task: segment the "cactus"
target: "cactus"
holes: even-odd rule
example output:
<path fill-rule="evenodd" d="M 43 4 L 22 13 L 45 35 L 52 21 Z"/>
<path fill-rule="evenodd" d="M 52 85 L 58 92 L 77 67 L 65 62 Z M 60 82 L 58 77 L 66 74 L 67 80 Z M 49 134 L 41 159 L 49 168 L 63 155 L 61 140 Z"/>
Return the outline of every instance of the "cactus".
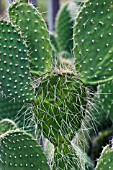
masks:
<path fill-rule="evenodd" d="M 98 86 L 98 90 L 99 96 L 101 102 L 101 106 L 105 111 L 111 120 L 113 120 L 113 103 L 112 99 L 113 95 L 113 87 L 112 89 L 113 80 L 110 81 L 105 83 Z"/>
<path fill-rule="evenodd" d="M 38 169 L 42 170 L 47 169 L 45 170 L 50 170 L 48 163 L 47 165 L 47 160 L 42 150 L 42 149 L 37 142 L 32 136 L 28 134 L 23 131 L 16 130 L 14 131 L 9 131 L 4 134 L 3 133 L 0 137 L 0 148 L 1 162 L 0 167 L 1 169 L 10 170 L 26 170 L 26 168 L 29 170 L 34 170 Z"/>
<path fill-rule="evenodd" d="M 109 138 L 113 131 L 113 128 L 108 128 L 110 129 L 107 129 L 98 133 L 98 136 L 94 136 L 92 140 L 92 145 L 90 149 L 89 148 L 89 153 L 92 160 L 95 161 L 96 159 L 97 158 L 98 158 L 102 150 L 102 147 L 107 146 L 105 145 L 109 142 Z"/>
<path fill-rule="evenodd" d="M 113 166 L 113 159 L 112 161 L 113 157 L 113 153 L 112 149 L 110 149 L 108 145 L 105 147 L 104 147 L 100 157 L 97 163 L 96 170 L 107 170 L 111 169 L 112 170 Z"/>
<path fill-rule="evenodd" d="M 73 28 L 75 17 L 75 15 L 78 9 L 76 8 L 78 8 L 76 3 L 72 2 L 70 3 L 66 3 L 59 11 L 56 18 L 56 27 L 55 25 L 56 29 L 57 37 L 57 41 L 59 49 L 59 51 L 69 51 L 67 52 L 72 53 L 73 45 Z"/>
<path fill-rule="evenodd" d="M 52 47 L 57 51 L 59 51 L 57 41 L 57 35 L 56 34 L 51 32 L 50 35 L 50 39 Z"/>
<path fill-rule="evenodd" d="M 41 74 L 51 70 L 52 68 L 52 49 L 50 44 L 49 35 L 47 28 L 41 14 L 40 15 L 39 11 L 30 4 L 20 3 L 17 2 L 12 4 L 9 9 L 10 18 L 12 23 L 19 29 L 21 29 L 23 36 L 27 37 L 27 42 L 26 42 L 29 47 L 29 48 L 31 55 L 29 56 L 30 64 L 30 69 L 35 72 L 38 72 L 38 74 Z"/>
<path fill-rule="evenodd" d="M 36 99 L 35 104 L 36 105 L 34 109 L 36 113 L 37 125 L 38 123 L 39 128 L 43 130 L 44 134 L 50 141 L 56 145 L 61 142 L 65 140 L 64 139 L 66 136 L 69 140 L 70 139 L 72 138 L 75 130 L 78 130 L 81 125 L 81 119 L 83 119 L 85 114 L 86 105 L 87 105 L 90 98 L 87 87 L 84 87 L 83 85 L 76 77 L 72 72 L 54 71 L 36 80 L 36 91 L 37 95 Z"/>
<path fill-rule="evenodd" d="M 16 123 L 9 119 L 4 119 L 0 121 L 0 135 L 8 131 L 8 130 L 12 130 L 17 129 L 17 125 L 15 124 Z"/>
<path fill-rule="evenodd" d="M 27 101 L 29 102 L 33 101 L 33 90 L 32 90 L 30 74 L 29 70 L 28 53 L 28 49 L 25 44 L 25 40 L 22 37 L 20 32 L 16 30 L 16 28 L 15 27 L 11 25 L 11 23 L 4 20 L 1 20 L 0 23 L 0 91 L 2 91 L 6 96 L 10 96 L 11 97 L 15 100 L 23 102 Z"/>
<path fill-rule="evenodd" d="M 113 73 L 112 75 L 113 65 L 112 52 L 113 54 L 112 45 L 113 43 L 112 24 L 113 10 L 112 5 L 113 1 L 109 0 L 106 3 L 104 0 L 100 0 L 100 1 L 96 0 L 92 1 L 93 0 L 88 0 L 85 4 L 78 16 L 74 27 L 74 53 L 76 61 L 76 69 L 82 81 L 87 84 L 94 84 L 103 83 L 112 79 L 113 79 Z"/>

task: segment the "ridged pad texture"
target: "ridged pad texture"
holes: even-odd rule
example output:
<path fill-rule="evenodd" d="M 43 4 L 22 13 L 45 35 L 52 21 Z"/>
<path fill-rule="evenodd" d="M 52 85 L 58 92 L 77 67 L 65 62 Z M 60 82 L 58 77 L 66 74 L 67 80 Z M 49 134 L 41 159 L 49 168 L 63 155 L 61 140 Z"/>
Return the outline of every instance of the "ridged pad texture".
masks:
<path fill-rule="evenodd" d="M 43 132 L 46 137 L 53 143 L 56 145 L 64 141 L 65 136 L 69 139 L 71 139 L 74 134 L 74 131 L 79 129 L 80 125 L 81 125 L 81 121 L 84 117 L 84 113 L 88 100 L 89 97 L 87 87 L 86 89 L 83 85 L 73 74 L 64 72 L 52 72 L 54 73 L 47 74 L 41 78 L 37 79 L 36 89 L 37 97 L 36 102 L 36 106 L 34 109 L 36 113 L 36 117 L 38 126 Z"/>
<path fill-rule="evenodd" d="M 113 151 L 111 150 L 110 149 L 108 145 L 103 149 L 103 150 L 99 159 L 97 163 L 96 170 L 112 170 L 113 168 Z"/>
<path fill-rule="evenodd" d="M 35 9 L 32 5 L 30 5 L 23 3 L 19 4 L 18 2 L 16 3 L 14 3 L 10 6 L 9 11 L 10 17 L 13 24 L 20 28 L 23 34 L 23 35 L 27 37 L 27 43 L 29 47 L 31 53 L 29 58 L 30 60 L 30 66 L 31 70 L 35 71 L 44 72 L 51 70 L 52 66 L 52 48 L 50 44 L 49 33 L 48 33 L 46 25 L 42 16 L 38 11 L 39 10 Z"/>
<path fill-rule="evenodd" d="M 3 20 L 1 20 L 0 23 L 0 91 L 1 91 L 7 96 L 9 96 L 13 98 L 18 101 L 25 102 L 25 101 L 29 102 L 33 101 L 33 92 L 31 84 L 31 80 L 30 76 L 28 56 L 28 50 L 25 44 L 25 42 L 18 31 L 8 22 Z"/>
<path fill-rule="evenodd" d="M 76 60 L 76 68 L 83 82 L 89 84 L 95 84 L 101 82 L 105 82 L 113 78 L 113 31 L 112 33 L 113 27 L 113 20 L 112 22 L 113 14 L 113 0 L 106 0 L 108 1 L 100 0 L 88 0 L 80 13 L 77 18 L 76 21 L 74 28 L 74 52 Z"/>
<path fill-rule="evenodd" d="M 41 147 L 40 147 L 35 139 L 33 139 L 33 137 L 25 133 L 25 132 L 12 131 L 0 136 L 0 144 L 1 142 L 0 149 L 0 153 L 1 157 L 0 168 L 3 170 L 27 170 L 50 170 L 45 156 L 43 152 Z"/>

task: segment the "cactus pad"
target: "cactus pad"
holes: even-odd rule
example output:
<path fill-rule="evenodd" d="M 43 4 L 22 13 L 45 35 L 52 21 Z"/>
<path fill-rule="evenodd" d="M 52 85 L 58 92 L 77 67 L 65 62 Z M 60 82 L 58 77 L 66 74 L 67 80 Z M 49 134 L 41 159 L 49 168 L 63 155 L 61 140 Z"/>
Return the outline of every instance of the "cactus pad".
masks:
<path fill-rule="evenodd" d="M 81 120 L 84 116 L 85 113 L 84 113 L 89 97 L 88 93 L 88 89 L 83 86 L 83 85 L 76 77 L 72 72 L 55 71 L 42 77 L 38 79 L 37 80 L 36 88 L 37 98 L 35 102 L 36 107 L 35 108 L 37 123 L 39 128 L 43 131 L 45 136 L 53 143 L 56 145 L 61 142 L 64 141 L 64 137 L 71 139 L 75 130 L 78 130 L 81 124 Z"/>
<path fill-rule="evenodd" d="M 101 106 L 102 108 L 107 114 L 110 118 L 112 121 L 113 119 L 113 80 L 110 81 L 105 83 L 98 86 L 98 90 L 99 96 L 101 102 Z"/>
<path fill-rule="evenodd" d="M 27 101 L 29 102 L 33 101 L 33 90 L 32 90 L 30 74 L 29 67 L 29 62 L 27 58 L 28 56 L 28 48 L 26 47 L 24 39 L 23 39 L 20 34 L 22 34 L 16 30 L 14 26 L 10 25 L 12 24 L 4 20 L 1 20 L 0 23 L 0 90 L 7 96 L 9 96 L 20 102 L 20 101 L 23 102 Z"/>
<path fill-rule="evenodd" d="M 113 73 L 112 75 L 113 65 L 113 32 L 112 34 L 113 24 L 112 20 L 113 16 L 113 0 L 106 0 L 108 1 L 100 0 L 101 1 L 95 0 L 88 0 L 82 9 L 77 18 L 76 21 L 74 28 L 74 50 L 76 61 L 76 68 L 83 82 L 89 84 L 93 84 L 102 83 L 107 81 L 113 79 Z"/>
<path fill-rule="evenodd" d="M 0 135 L 10 130 L 18 129 L 17 128 L 17 126 L 12 120 L 8 119 L 4 119 L 0 121 Z"/>
<path fill-rule="evenodd" d="M 33 137 L 22 131 L 10 131 L 0 136 L 0 149 L 1 161 L 0 165 L 1 169 L 8 170 L 26 170 L 27 167 L 27 170 L 42 170 L 47 169 L 45 170 L 50 170 L 49 166 L 48 166 L 46 158 L 43 152 L 41 147 Z"/>
<path fill-rule="evenodd" d="M 96 170 L 112 170 L 113 168 L 113 151 L 109 148 L 108 144 L 103 150 L 99 159 L 97 163 Z"/>
<path fill-rule="evenodd" d="M 75 15 L 77 10 L 77 5 L 73 2 L 69 3 L 66 3 L 59 11 L 56 18 L 56 26 L 57 40 L 59 51 L 67 51 L 71 53 L 73 48 L 73 29 L 74 21 L 75 17 L 72 15 Z"/>
<path fill-rule="evenodd" d="M 14 25 L 17 25 L 18 28 L 20 28 L 23 34 L 23 35 L 27 37 L 27 43 L 29 47 L 31 54 L 29 58 L 30 60 L 30 66 L 31 70 L 35 71 L 44 72 L 51 70 L 52 66 L 52 48 L 50 44 L 49 35 L 46 25 L 42 16 L 38 11 L 36 8 L 34 8 L 30 3 L 29 5 L 24 3 L 17 4 L 19 3 L 17 2 L 11 5 L 9 9 L 9 12 L 11 20 Z"/>

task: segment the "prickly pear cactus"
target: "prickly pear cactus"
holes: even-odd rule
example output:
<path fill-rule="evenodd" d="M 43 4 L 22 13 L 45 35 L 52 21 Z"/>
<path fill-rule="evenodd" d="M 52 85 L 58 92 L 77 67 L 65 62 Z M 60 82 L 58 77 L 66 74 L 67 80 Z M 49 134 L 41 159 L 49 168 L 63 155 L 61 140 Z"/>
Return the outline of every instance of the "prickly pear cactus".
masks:
<path fill-rule="evenodd" d="M 76 62 L 76 69 L 83 82 L 89 84 L 93 84 L 102 83 L 112 79 L 113 77 L 112 71 L 113 69 L 113 57 L 112 59 L 113 53 L 113 45 L 112 47 L 113 41 L 113 36 L 112 31 L 113 23 L 112 25 L 113 9 L 113 0 L 103 1 L 105 0 L 99 0 L 101 1 L 95 0 L 88 0 L 85 4 L 78 16 L 74 27 L 74 51 Z"/>
<path fill-rule="evenodd" d="M 71 170 L 71 169 L 73 170 L 77 169 L 75 170 L 80 170 L 82 165 L 80 164 L 80 160 L 77 156 L 76 152 L 72 147 L 70 143 L 62 143 L 57 147 L 55 148 L 54 157 L 54 159 L 53 170 L 60 170 L 58 169 L 65 170 Z"/>
<path fill-rule="evenodd" d="M 27 170 L 35 170 L 37 169 L 42 170 L 47 169 L 45 170 L 50 170 L 50 169 L 47 163 L 47 160 L 43 152 L 41 147 L 37 142 L 32 136 L 28 134 L 23 131 L 9 131 L 6 133 L 1 135 L 0 138 L 0 151 L 1 159 L 0 168 L 3 170 L 26 170 L 27 167 Z"/>
<path fill-rule="evenodd" d="M 113 84 L 113 80 L 110 81 L 105 83 L 98 86 L 98 92 L 101 103 L 101 106 L 103 109 L 107 114 L 110 118 L 112 121 L 113 119 L 113 86 L 112 88 Z"/>
<path fill-rule="evenodd" d="M 48 71 L 50 71 L 52 68 L 52 49 L 50 44 L 49 33 L 48 33 L 46 25 L 42 16 L 37 9 L 32 6 L 32 4 L 19 3 L 18 0 L 16 3 L 12 3 L 12 4 L 9 9 L 10 18 L 12 23 L 17 26 L 17 28 L 21 30 L 23 35 L 23 36 L 27 37 L 27 42 L 26 42 L 29 47 L 30 53 L 29 59 L 30 61 L 30 68 L 33 72 L 34 71 L 42 73 Z"/>
<path fill-rule="evenodd" d="M 56 27 L 55 25 L 56 29 L 57 37 L 57 41 L 59 49 L 59 51 L 67 51 L 71 53 L 72 53 L 73 45 L 73 24 L 74 26 L 75 15 L 78 9 L 77 9 L 78 7 L 76 3 L 72 2 L 70 3 L 66 3 L 59 11 L 56 18 Z"/>
<path fill-rule="evenodd" d="M 17 129 L 17 125 L 15 124 L 16 123 L 9 119 L 4 119 L 0 121 L 0 135 L 10 130 L 12 130 Z"/>
<path fill-rule="evenodd" d="M 85 114 L 86 105 L 88 104 L 88 100 L 90 100 L 90 96 L 88 93 L 88 89 L 85 87 L 83 85 L 72 72 L 54 71 L 36 80 L 36 98 L 34 111 L 36 112 L 36 120 L 39 128 L 40 130 L 41 128 L 44 133 L 44 134 L 50 141 L 56 145 L 59 143 L 63 142 L 65 137 L 71 140 L 72 136 L 73 137 L 75 129 L 76 130 L 78 130 L 81 125 L 81 119 L 83 119 Z"/>
<path fill-rule="evenodd" d="M 99 159 L 97 163 L 96 170 L 110 170 L 108 169 L 112 170 L 113 166 L 113 153 L 112 149 L 110 149 L 108 145 L 105 147 L 104 148 Z"/>
<path fill-rule="evenodd" d="M 28 49 L 25 44 L 25 40 L 22 38 L 21 33 L 22 32 L 17 31 L 15 27 L 11 25 L 11 23 L 4 20 L 1 20 L 0 23 L 0 91 L 2 91 L 6 96 L 10 96 L 11 97 L 15 100 L 19 102 L 29 102 L 33 101 L 33 90 L 31 85 L 32 81 L 31 81 L 29 68 L 28 53 Z"/>

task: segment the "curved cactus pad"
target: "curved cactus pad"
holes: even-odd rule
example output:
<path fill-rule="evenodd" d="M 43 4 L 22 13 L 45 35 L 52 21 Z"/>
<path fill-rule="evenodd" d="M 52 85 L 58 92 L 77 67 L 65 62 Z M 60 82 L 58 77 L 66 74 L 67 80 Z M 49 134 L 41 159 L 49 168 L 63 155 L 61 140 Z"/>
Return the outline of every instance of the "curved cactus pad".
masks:
<path fill-rule="evenodd" d="M 113 14 L 113 0 L 106 0 L 108 1 L 100 0 L 101 1 L 95 0 L 88 0 L 80 13 L 77 18 L 76 21 L 74 28 L 74 50 L 76 61 L 76 68 L 81 78 L 84 83 L 91 84 L 102 83 L 107 81 L 113 79 L 113 32 L 112 34 L 113 26 L 113 20 L 112 22 Z"/>
<path fill-rule="evenodd" d="M 52 66 L 52 48 L 50 44 L 49 35 L 46 25 L 42 16 L 38 11 L 38 10 L 31 5 L 29 5 L 24 3 L 18 4 L 19 3 L 14 3 L 10 6 L 9 11 L 9 12 L 11 20 L 12 23 L 22 30 L 23 35 L 27 36 L 27 41 L 31 54 L 29 58 L 30 60 L 30 66 L 31 70 L 35 71 L 44 72 L 51 70 Z"/>
<path fill-rule="evenodd" d="M 73 48 L 73 28 L 75 17 L 72 16 L 75 15 L 77 11 L 78 7 L 76 3 L 73 2 L 69 3 L 71 2 L 67 3 L 62 7 L 61 8 L 58 13 L 56 19 L 56 30 L 58 37 L 57 35 L 57 40 L 59 51 L 67 51 L 71 53 Z"/>
<path fill-rule="evenodd" d="M 6 170 L 26 170 L 50 170 L 45 156 L 42 150 L 41 146 L 39 146 L 36 140 L 31 136 L 22 131 L 10 131 L 5 134 L 0 136 L 0 149 L 1 161 L 0 165 L 1 169 Z"/>
<path fill-rule="evenodd" d="M 17 127 L 15 123 L 16 122 L 11 121 L 13 120 L 8 119 L 4 119 L 0 121 L 0 135 L 10 130 L 18 129 L 17 128 Z"/>
<path fill-rule="evenodd" d="M 110 149 L 108 145 L 103 149 L 103 150 L 99 159 L 97 163 L 96 170 L 112 170 L 113 168 L 113 151 L 111 150 Z"/>
<path fill-rule="evenodd" d="M 63 142 L 65 137 L 66 137 L 71 140 L 73 135 L 74 135 L 74 131 L 79 129 L 81 125 L 81 121 L 84 117 L 86 106 L 90 95 L 87 93 L 88 89 L 84 87 L 84 85 L 79 81 L 75 75 L 71 72 L 55 71 L 57 72 L 52 72 L 49 74 L 47 74 L 38 79 L 37 80 L 36 88 L 37 98 L 35 103 L 36 105 L 35 109 L 37 122 L 38 126 L 42 130 L 44 134 L 50 141 L 56 145 Z"/>
<path fill-rule="evenodd" d="M 33 100 L 33 90 L 32 90 L 30 74 L 29 67 L 29 62 L 27 58 L 28 56 L 27 50 L 28 51 L 27 47 L 26 47 L 24 39 L 21 37 L 20 32 L 17 32 L 15 28 L 8 22 L 4 20 L 1 20 L 0 23 L 0 89 L 6 96 L 10 96 L 18 101 L 23 101 L 21 102 L 27 101 L 29 102 Z"/>

